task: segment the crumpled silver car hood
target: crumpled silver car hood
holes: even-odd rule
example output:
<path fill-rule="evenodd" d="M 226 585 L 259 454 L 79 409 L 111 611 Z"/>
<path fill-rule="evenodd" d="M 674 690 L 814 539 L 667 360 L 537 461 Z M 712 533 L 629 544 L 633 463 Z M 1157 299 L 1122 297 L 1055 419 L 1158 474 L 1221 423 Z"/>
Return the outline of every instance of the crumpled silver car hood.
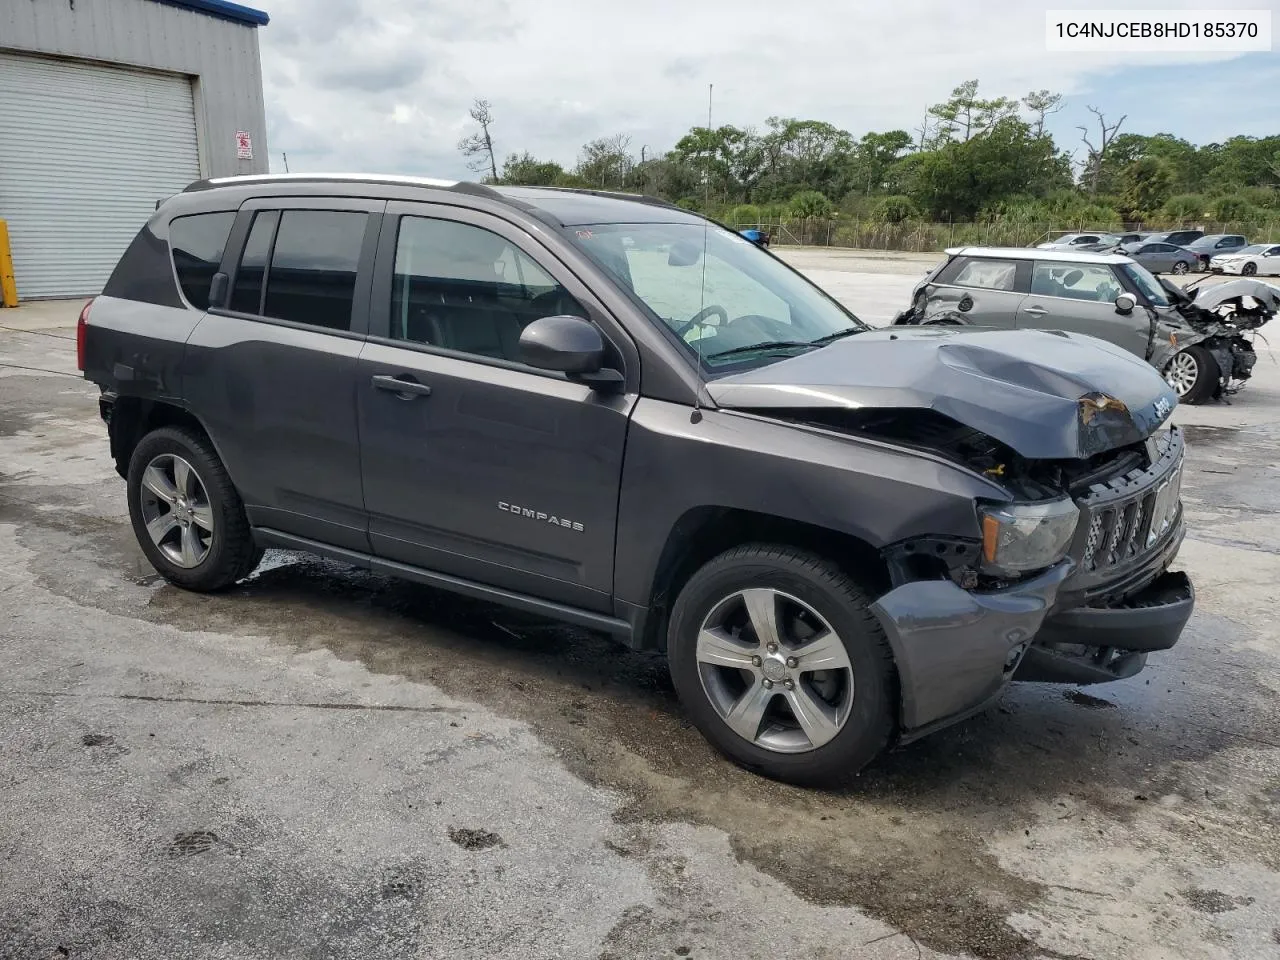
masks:
<path fill-rule="evenodd" d="M 1280 287 L 1253 279 L 1239 279 L 1209 286 L 1201 286 L 1195 292 L 1193 302 L 1197 307 L 1207 310 L 1212 310 L 1228 302 L 1243 296 L 1247 296 L 1259 301 L 1274 311 L 1280 312 Z"/>
<path fill-rule="evenodd" d="M 968 330 L 945 327 L 894 327 L 860 333 L 817 350 L 708 382 L 707 389 L 717 406 L 740 409 L 929 409 L 997 439 L 1029 459 L 1080 459 L 1147 438 L 1167 419 L 1177 402 L 1176 395 L 1149 364 L 1104 341 L 1061 332 Z"/>

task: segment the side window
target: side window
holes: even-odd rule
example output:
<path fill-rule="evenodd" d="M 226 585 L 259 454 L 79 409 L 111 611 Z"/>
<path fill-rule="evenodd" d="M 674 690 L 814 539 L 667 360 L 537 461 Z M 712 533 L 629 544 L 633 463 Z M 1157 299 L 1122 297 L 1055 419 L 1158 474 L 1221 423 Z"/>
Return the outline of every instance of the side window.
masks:
<path fill-rule="evenodd" d="M 176 274 L 184 296 L 193 307 L 200 310 L 207 310 L 211 278 L 218 270 L 229 234 L 236 215 L 233 211 L 197 214 L 175 218 L 169 225 L 169 244 Z"/>
<path fill-rule="evenodd" d="M 544 316 L 570 314 L 588 318 L 586 310 L 535 261 L 505 238 L 482 227 L 446 220 L 405 215 L 400 221 L 395 258 L 390 319 L 391 337 L 497 359 L 518 360 L 518 339 L 525 325 Z"/>
<path fill-rule="evenodd" d="M 1013 262 L 992 260 L 968 260 L 951 281 L 954 285 L 1004 291 L 1013 291 L 1015 287 L 1016 266 Z"/>
<path fill-rule="evenodd" d="M 1109 266 L 1092 264 L 1071 264 L 1052 262 L 1036 262 L 1033 267 L 1032 294 L 1098 302 L 1110 302 L 1121 293 L 1122 289 Z"/>
<path fill-rule="evenodd" d="M 1072 241 L 1072 245 L 1089 244 L 1098 243 L 1100 237 L 1089 235 L 1084 236 L 1081 236 Z"/>
<path fill-rule="evenodd" d="M 350 329 L 357 272 L 368 217 L 367 213 L 318 210 L 284 210 L 281 217 L 267 275 L 263 316 L 338 330 Z"/>
<path fill-rule="evenodd" d="M 250 232 L 235 275 L 235 283 L 229 305 L 231 310 L 251 314 L 261 314 L 263 285 L 267 265 L 279 218 L 278 211 L 259 211 L 255 215 Z"/>

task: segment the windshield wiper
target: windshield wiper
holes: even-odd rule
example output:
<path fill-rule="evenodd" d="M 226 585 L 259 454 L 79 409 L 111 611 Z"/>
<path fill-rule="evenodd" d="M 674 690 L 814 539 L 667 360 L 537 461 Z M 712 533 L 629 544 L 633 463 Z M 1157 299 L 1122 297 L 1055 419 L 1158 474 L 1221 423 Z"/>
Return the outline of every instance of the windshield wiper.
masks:
<path fill-rule="evenodd" d="M 764 341 L 756 343 L 730 348 L 705 355 L 706 359 L 710 359 L 745 353 L 755 352 L 772 349 L 783 349 L 806 348 L 814 346 L 814 341 Z"/>
<path fill-rule="evenodd" d="M 854 326 L 834 332 L 815 339 L 808 342 L 814 345 L 825 345 L 846 337 L 863 332 L 865 332 L 866 328 Z"/>

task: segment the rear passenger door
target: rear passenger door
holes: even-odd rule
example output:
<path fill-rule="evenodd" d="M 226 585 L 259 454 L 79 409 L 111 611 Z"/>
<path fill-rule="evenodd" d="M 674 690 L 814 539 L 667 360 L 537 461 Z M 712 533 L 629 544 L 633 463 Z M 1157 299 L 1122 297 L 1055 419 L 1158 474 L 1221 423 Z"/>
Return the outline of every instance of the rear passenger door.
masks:
<path fill-rule="evenodd" d="M 638 363 L 631 342 L 586 287 L 544 245 L 518 227 L 484 213 L 428 204 L 392 203 L 384 222 L 372 299 L 370 337 L 362 355 L 357 384 L 364 488 L 373 550 L 379 557 L 598 612 L 610 612 L 618 495 L 628 420 L 638 387 Z M 592 320 L 614 347 L 610 364 L 626 372 L 627 388 L 617 393 L 601 392 L 559 373 L 531 368 L 519 362 L 518 341 L 522 327 L 542 316 L 573 314 Z"/>
<path fill-rule="evenodd" d="M 1114 301 L 1125 290 L 1110 265 L 1036 260 L 1032 265 L 1030 292 L 1019 311 L 1017 327 L 1029 329 L 1060 330 L 1092 336 L 1108 341 L 1145 359 L 1150 337 L 1150 319 L 1142 308 L 1136 308 L 1128 314 L 1118 312 Z"/>
<path fill-rule="evenodd" d="M 191 408 L 206 425 L 244 501 L 251 524 L 368 553 L 367 521 L 361 485 L 355 390 L 358 359 L 367 328 L 372 265 L 384 201 L 314 198 L 261 198 L 242 205 L 222 265 L 230 280 L 228 301 L 212 305 L 187 342 L 186 392 Z"/>
<path fill-rule="evenodd" d="M 1018 260 L 980 257 L 958 256 L 944 267 L 933 281 L 925 312 L 927 320 L 951 313 L 959 314 L 966 322 L 985 327 L 1014 328 L 1017 311 L 1027 291 L 1027 262 Z"/>

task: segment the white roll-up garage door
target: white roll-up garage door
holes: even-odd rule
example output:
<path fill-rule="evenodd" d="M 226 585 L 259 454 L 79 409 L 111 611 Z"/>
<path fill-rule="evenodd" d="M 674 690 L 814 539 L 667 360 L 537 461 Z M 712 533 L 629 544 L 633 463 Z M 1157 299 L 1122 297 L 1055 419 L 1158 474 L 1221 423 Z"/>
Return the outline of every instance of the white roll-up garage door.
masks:
<path fill-rule="evenodd" d="M 19 299 L 91 295 L 100 292 L 116 261 L 159 201 L 200 177 L 191 83 L 188 77 L 116 68 L 87 63 L 0 53 L 0 217 L 8 222 Z"/>

